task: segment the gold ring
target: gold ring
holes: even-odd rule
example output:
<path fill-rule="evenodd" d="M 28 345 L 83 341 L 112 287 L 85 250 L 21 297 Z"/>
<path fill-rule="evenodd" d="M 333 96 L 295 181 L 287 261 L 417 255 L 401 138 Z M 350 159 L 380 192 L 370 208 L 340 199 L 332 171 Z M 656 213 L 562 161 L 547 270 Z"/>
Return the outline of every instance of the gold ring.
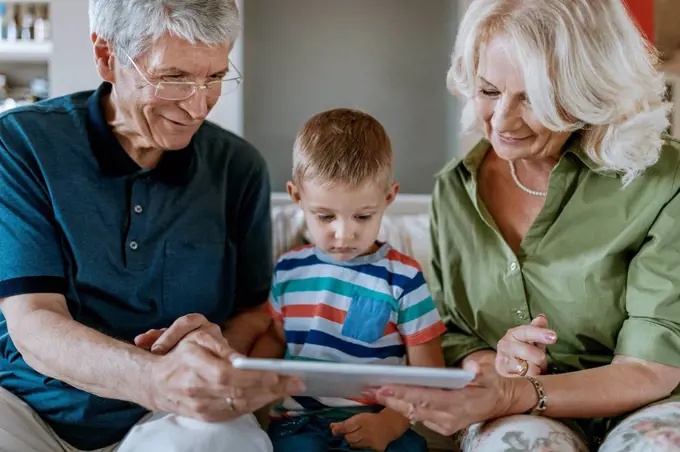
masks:
<path fill-rule="evenodd" d="M 515 358 L 519 361 L 519 363 L 517 367 L 517 371 L 518 375 L 524 377 L 526 374 L 528 370 L 529 366 L 527 361 L 519 358 Z"/>

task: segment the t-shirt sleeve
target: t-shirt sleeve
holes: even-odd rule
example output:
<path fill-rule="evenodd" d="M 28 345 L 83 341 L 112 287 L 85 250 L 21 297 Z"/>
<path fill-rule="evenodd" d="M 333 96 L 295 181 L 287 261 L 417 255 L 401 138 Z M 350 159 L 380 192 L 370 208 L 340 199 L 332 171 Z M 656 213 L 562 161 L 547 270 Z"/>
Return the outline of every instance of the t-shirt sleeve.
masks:
<path fill-rule="evenodd" d="M 265 161 L 255 149 L 251 149 L 249 165 L 241 169 L 243 179 L 237 181 L 244 184 L 243 193 L 236 216 L 237 222 L 237 235 L 236 239 L 237 251 L 237 292 L 236 304 L 237 308 L 247 308 L 261 305 L 267 301 L 270 290 L 271 278 L 273 270 L 272 235 L 270 204 L 270 181 Z"/>
<path fill-rule="evenodd" d="M 677 367 L 680 362 L 680 196 L 677 185 L 674 191 L 674 195 L 659 214 L 648 232 L 646 240 L 629 265 L 625 300 L 628 316 L 619 332 L 615 354 L 627 356 L 653 362 Z M 680 175 L 676 175 L 676 185 L 680 184 Z"/>
<path fill-rule="evenodd" d="M 399 300 L 399 309 L 397 326 L 400 333 L 406 346 L 416 346 L 430 341 L 440 336 L 446 329 L 441 319 L 432 299 L 422 271 L 419 271 L 409 282 L 406 286 Z"/>
<path fill-rule="evenodd" d="M 0 298 L 29 293 L 66 293 L 67 287 L 64 258 L 61 243 L 61 233 L 54 214 L 47 185 L 42 174 L 40 165 L 25 134 L 13 123 L 11 114 L 0 120 Z"/>

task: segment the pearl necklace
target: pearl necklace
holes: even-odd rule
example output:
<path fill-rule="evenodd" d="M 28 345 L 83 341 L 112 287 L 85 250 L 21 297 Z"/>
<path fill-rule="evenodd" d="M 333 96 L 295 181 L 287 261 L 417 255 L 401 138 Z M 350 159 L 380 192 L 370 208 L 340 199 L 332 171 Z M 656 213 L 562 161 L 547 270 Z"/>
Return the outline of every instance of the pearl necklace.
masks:
<path fill-rule="evenodd" d="M 516 185 L 522 190 L 529 194 L 540 197 L 546 197 L 548 192 L 543 192 L 529 189 L 520 182 L 517 176 L 516 172 L 516 168 L 514 162 L 508 161 L 510 168 L 512 177 Z"/>

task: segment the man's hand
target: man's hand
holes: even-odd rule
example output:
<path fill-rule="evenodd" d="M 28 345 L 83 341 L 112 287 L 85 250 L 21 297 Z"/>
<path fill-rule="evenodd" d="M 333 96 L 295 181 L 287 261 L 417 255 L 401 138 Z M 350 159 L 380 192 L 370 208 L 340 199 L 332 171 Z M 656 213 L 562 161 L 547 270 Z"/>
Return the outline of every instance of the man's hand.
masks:
<path fill-rule="evenodd" d="M 410 425 L 409 420 L 393 410 L 387 408 L 379 413 L 364 413 L 356 415 L 342 422 L 331 424 L 332 434 L 338 436 L 343 434 L 345 439 L 353 449 L 369 449 L 380 452 L 385 451 L 391 442 L 401 437 L 408 429 Z"/>
<path fill-rule="evenodd" d="M 199 314 L 182 317 L 165 331 L 151 331 L 137 337 L 134 342 L 139 346 L 148 347 L 152 337 L 159 337 L 151 348 L 155 354 L 168 353 L 156 358 L 151 368 L 150 380 L 151 386 L 150 409 L 178 414 L 205 421 L 225 421 L 254 411 L 261 407 L 287 396 L 301 392 L 304 388 L 299 380 L 266 372 L 244 371 L 233 368 L 229 359 L 237 354 L 221 334 L 219 326 L 212 324 Z"/>

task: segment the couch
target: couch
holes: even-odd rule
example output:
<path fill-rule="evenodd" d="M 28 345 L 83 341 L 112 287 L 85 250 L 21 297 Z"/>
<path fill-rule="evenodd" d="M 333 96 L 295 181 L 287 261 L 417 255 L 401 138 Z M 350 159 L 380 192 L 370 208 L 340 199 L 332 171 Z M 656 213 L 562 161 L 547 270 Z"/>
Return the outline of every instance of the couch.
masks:
<path fill-rule="evenodd" d="M 423 269 L 427 281 L 431 252 L 429 236 L 429 208 L 431 199 L 429 195 L 422 195 L 400 194 L 388 209 L 384 217 L 379 235 L 379 240 L 387 241 L 396 249 L 416 259 Z M 306 231 L 303 215 L 299 207 L 291 202 L 289 196 L 285 193 L 273 193 L 272 199 L 273 252 L 275 260 L 285 251 L 310 241 Z M 419 425 L 415 428 L 427 438 L 431 451 L 443 452 L 455 450 L 452 440 L 430 431 Z"/>

